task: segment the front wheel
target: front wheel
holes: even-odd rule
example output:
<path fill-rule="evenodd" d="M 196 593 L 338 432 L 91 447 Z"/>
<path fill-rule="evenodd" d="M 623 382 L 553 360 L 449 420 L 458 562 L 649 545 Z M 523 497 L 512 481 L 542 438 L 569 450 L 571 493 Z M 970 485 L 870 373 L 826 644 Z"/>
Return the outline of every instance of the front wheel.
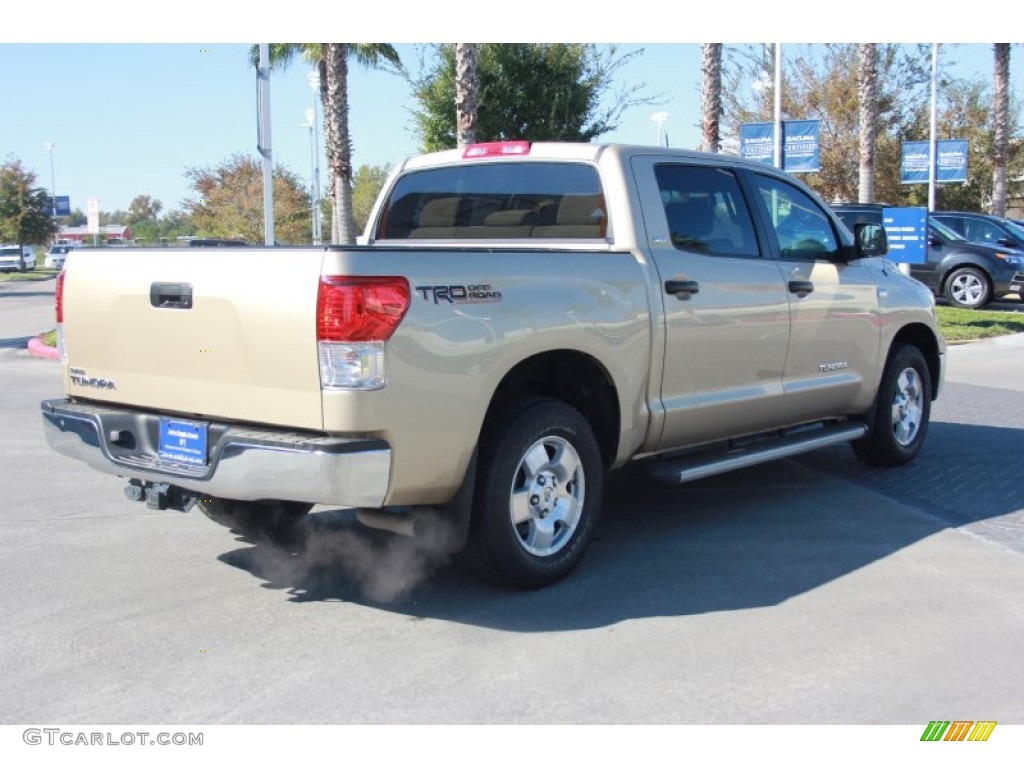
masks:
<path fill-rule="evenodd" d="M 551 585 L 565 577 L 579 564 L 591 539 L 602 503 L 603 467 L 597 440 L 588 422 L 578 411 L 561 401 L 543 398 L 530 398 L 513 403 L 487 425 L 481 442 L 480 467 L 466 559 L 478 574 L 499 585 L 530 589 Z"/>
<path fill-rule="evenodd" d="M 867 464 L 875 466 L 900 466 L 914 459 L 922 447 L 929 423 L 931 399 L 931 380 L 926 361 L 919 348 L 909 345 L 898 345 L 891 351 L 876 398 L 876 404 L 866 437 L 851 443 L 856 455 Z"/>
<path fill-rule="evenodd" d="M 953 271 L 946 281 L 945 292 L 947 300 L 956 307 L 971 309 L 983 307 L 991 301 L 991 292 L 990 285 L 987 275 L 981 270 L 971 267 L 962 267 Z"/>

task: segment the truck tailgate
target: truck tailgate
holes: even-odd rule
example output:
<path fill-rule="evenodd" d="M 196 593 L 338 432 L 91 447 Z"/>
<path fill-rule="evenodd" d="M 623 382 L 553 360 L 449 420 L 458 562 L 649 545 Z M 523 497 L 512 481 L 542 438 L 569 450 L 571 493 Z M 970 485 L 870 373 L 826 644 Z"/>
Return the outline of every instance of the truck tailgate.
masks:
<path fill-rule="evenodd" d="M 68 395 L 167 412 L 321 430 L 322 412 L 316 337 L 316 305 L 323 250 L 223 248 L 219 249 L 132 249 L 76 253 L 67 261 L 63 291 L 63 330 L 67 357 L 66 384 Z"/>

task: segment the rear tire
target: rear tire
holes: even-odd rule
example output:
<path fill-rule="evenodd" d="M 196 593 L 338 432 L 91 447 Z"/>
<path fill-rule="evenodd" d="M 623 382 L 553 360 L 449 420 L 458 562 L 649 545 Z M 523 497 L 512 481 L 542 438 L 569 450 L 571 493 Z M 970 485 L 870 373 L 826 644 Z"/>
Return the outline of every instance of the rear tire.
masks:
<path fill-rule="evenodd" d="M 562 401 L 544 398 L 523 398 L 507 406 L 485 426 L 468 545 L 462 557 L 478 575 L 497 584 L 522 589 L 534 589 L 556 583 L 574 570 L 582 559 L 595 529 L 602 503 L 604 470 L 599 446 L 590 425 L 580 413 Z"/>
<path fill-rule="evenodd" d="M 204 496 L 197 501 L 198 508 L 211 520 L 231 529 L 255 538 L 277 544 L 288 545 L 295 543 L 298 539 L 298 525 L 312 507 L 311 504 L 284 501 L 268 502 L 252 502 Z"/>
<path fill-rule="evenodd" d="M 932 394 L 930 374 L 923 353 L 915 346 L 900 344 L 892 348 L 876 397 L 876 404 L 868 424 L 869 430 L 867 436 L 851 443 L 855 454 L 864 462 L 873 466 L 890 467 L 903 465 L 913 460 L 921 449 L 927 432 Z"/>

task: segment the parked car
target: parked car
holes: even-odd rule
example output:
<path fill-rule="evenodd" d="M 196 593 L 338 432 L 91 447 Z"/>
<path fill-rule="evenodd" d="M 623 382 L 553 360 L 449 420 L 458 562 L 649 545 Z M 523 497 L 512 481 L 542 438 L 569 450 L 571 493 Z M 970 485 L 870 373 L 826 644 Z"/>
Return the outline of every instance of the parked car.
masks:
<path fill-rule="evenodd" d="M 33 249 L 29 246 L 23 246 L 19 249 L 18 245 L 5 245 L 0 247 L 0 272 L 4 272 L 34 270 L 36 265 L 36 258 Z"/>
<path fill-rule="evenodd" d="M 981 213 L 940 211 L 932 213 L 931 217 L 952 229 L 969 241 L 1010 248 L 1024 251 L 1024 227 L 1009 219 Z"/>
<path fill-rule="evenodd" d="M 64 244 L 52 245 L 44 260 L 44 268 L 49 269 L 62 269 L 67 255 L 74 249 L 75 245 Z"/>
<path fill-rule="evenodd" d="M 963 308 L 981 308 L 995 298 L 1019 292 L 1024 288 L 1024 253 L 1002 246 L 971 242 L 941 222 L 939 215 L 931 215 L 928 222 L 929 241 L 927 249 L 927 261 L 922 264 L 910 264 L 910 274 L 931 288 L 936 295 L 944 297 L 950 304 Z M 872 204 L 844 204 L 831 206 L 842 220 L 851 230 L 856 223 L 881 223 L 883 208 L 888 206 Z"/>

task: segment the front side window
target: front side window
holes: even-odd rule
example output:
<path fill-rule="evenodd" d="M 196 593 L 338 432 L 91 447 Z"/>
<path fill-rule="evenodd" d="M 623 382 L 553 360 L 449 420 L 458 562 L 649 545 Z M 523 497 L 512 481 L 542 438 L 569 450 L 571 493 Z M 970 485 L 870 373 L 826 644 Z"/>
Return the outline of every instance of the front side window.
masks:
<path fill-rule="evenodd" d="M 376 233 L 376 239 L 522 239 L 571 238 L 590 239 L 605 238 L 608 230 L 607 208 L 596 168 L 587 164 L 535 162 L 470 163 L 411 172 L 399 179 L 382 214 Z"/>
<path fill-rule="evenodd" d="M 970 240 L 980 242 L 996 243 L 1004 236 L 998 227 L 987 221 L 972 219 L 968 219 L 965 223 L 965 236 Z"/>
<path fill-rule="evenodd" d="M 665 163 L 656 166 L 655 173 L 672 243 L 677 249 L 720 256 L 756 257 L 760 255 L 749 210 L 734 174 L 726 169 L 701 166 Z"/>
<path fill-rule="evenodd" d="M 831 221 L 813 199 L 797 188 L 779 179 L 758 174 L 754 178 L 763 203 L 767 209 L 769 221 L 775 232 L 781 257 L 785 259 L 814 259 L 834 257 L 838 251 L 838 245 Z"/>

